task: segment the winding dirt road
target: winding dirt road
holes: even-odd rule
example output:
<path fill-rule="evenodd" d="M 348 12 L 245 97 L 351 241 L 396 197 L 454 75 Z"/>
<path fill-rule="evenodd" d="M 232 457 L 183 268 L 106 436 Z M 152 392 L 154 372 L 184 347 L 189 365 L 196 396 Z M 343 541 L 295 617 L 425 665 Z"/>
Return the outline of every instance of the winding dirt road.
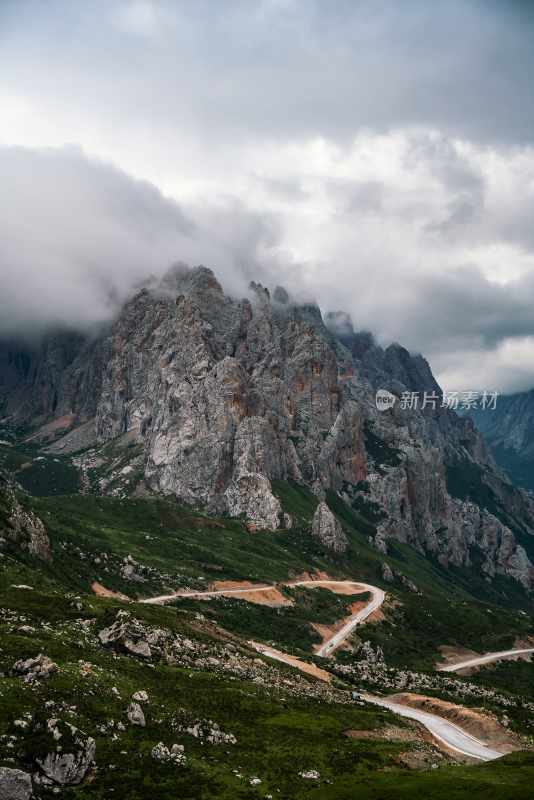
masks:
<path fill-rule="evenodd" d="M 348 637 L 355 627 L 367 619 L 374 611 L 378 610 L 385 600 L 385 592 L 380 588 L 364 583 L 347 580 L 317 579 L 308 579 L 283 583 L 282 586 L 295 587 L 305 586 L 331 588 L 334 592 L 337 588 L 352 589 L 354 594 L 361 594 L 367 592 L 371 594 L 371 601 L 348 619 L 340 629 L 324 642 L 316 653 L 317 656 L 324 657 L 331 656 L 335 651 Z M 207 598 L 219 595 L 234 595 L 238 597 L 242 595 L 272 591 L 275 586 L 271 585 L 256 585 L 248 588 L 224 588 L 209 590 L 178 592 L 146 599 L 139 602 L 147 604 L 164 604 L 182 598 Z"/>
<path fill-rule="evenodd" d="M 503 753 L 492 749 L 460 727 L 440 716 L 391 701 L 386 698 L 364 693 L 363 699 L 368 702 L 388 709 L 399 715 L 413 719 L 423 724 L 440 744 L 448 749 L 477 760 L 488 761 L 501 757 Z M 333 592 L 337 589 L 352 590 L 354 594 L 369 592 L 372 598 L 364 607 L 355 613 L 330 637 L 321 646 L 316 655 L 327 658 L 345 641 L 355 628 L 381 607 L 385 599 L 385 592 L 380 588 L 364 583 L 347 580 L 339 581 L 328 579 L 308 579 L 289 582 L 281 584 L 290 587 L 305 586 L 330 588 Z M 207 598 L 219 595 L 234 595 L 238 597 L 253 593 L 270 592 L 277 586 L 270 585 L 256 585 L 245 588 L 225 588 L 179 592 L 146 599 L 139 601 L 146 604 L 163 604 L 182 598 Z M 248 643 L 261 654 L 306 672 L 326 681 L 330 680 L 330 674 L 314 665 L 261 643 L 252 641 Z M 463 667 L 475 665 L 522 652 L 534 652 L 534 648 L 527 650 L 491 654 L 457 664 L 443 666 L 442 671 L 453 671 Z"/>

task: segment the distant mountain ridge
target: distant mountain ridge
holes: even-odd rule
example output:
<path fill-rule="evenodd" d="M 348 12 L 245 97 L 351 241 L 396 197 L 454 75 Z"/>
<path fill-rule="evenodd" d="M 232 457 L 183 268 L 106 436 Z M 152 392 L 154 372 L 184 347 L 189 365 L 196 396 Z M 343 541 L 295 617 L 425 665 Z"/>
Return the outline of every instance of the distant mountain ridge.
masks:
<path fill-rule="evenodd" d="M 490 446 L 497 462 L 509 475 L 516 484 L 534 492 L 534 389 L 527 392 L 501 396 L 498 400 L 495 410 L 489 411 L 476 410 L 470 413 L 478 428 L 484 435 Z"/>
<path fill-rule="evenodd" d="M 251 530 L 290 528 L 294 521 L 283 510 L 275 489 L 276 482 L 298 483 L 321 499 L 335 497 L 374 520 L 373 544 L 384 553 L 399 540 L 447 567 L 479 569 L 487 578 L 510 577 L 528 589 L 534 587 L 534 500 L 513 486 L 501 472 L 472 421 L 444 408 L 406 409 L 398 402 L 387 412 L 376 409 L 375 392 L 384 388 L 400 398 L 403 392 L 441 392 L 426 360 L 395 344 L 383 350 L 368 334 L 354 331 L 350 317 L 340 312 L 323 317 L 317 305 L 295 303 L 283 289 L 270 290 L 251 282 L 249 299 L 227 297 L 211 269 L 200 268 L 171 270 L 161 287 L 140 290 L 124 307 L 114 326 L 91 339 L 67 331 L 49 335 L 33 351 L 18 342 L 0 343 L 0 406 L 3 426 L 26 426 L 50 452 L 72 454 L 85 490 L 120 495 L 151 493 L 173 496 L 180 502 L 212 513 L 244 518 Z"/>

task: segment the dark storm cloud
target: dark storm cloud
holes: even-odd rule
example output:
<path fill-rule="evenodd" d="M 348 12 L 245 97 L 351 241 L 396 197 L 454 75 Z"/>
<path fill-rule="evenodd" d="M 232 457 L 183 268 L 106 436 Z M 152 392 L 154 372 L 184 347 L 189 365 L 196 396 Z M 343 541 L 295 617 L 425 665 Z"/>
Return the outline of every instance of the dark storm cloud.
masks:
<path fill-rule="evenodd" d="M 532 96 L 534 11 L 530 3 L 485 0 L 404 0 L 341 0 L 332 4 L 318 0 L 113 0 L 73 3 L 66 0 L 2 0 L 0 10 L 0 142 L 25 144 L 27 148 L 0 147 L 0 267 L 1 273 L 0 334 L 60 322 L 90 325 L 109 317 L 134 285 L 178 260 L 212 266 L 230 291 L 242 292 L 251 278 L 273 285 L 285 284 L 300 298 L 318 297 L 324 309 L 345 307 L 359 326 L 373 329 L 383 341 L 396 339 L 445 365 L 462 364 L 468 377 L 474 362 L 533 336 L 534 194 L 534 103 Z M 43 144 L 58 146 L 73 141 L 124 170 L 87 157 L 77 149 L 41 149 Z M 504 361 L 495 375 L 506 385 L 512 372 Z M 534 345 L 530 366 L 521 369 L 534 380 Z M 125 173 L 150 178 L 143 183 Z"/>
<path fill-rule="evenodd" d="M 534 279 L 529 276 L 506 285 L 489 282 L 478 268 L 468 267 L 441 274 L 419 277 L 412 285 L 412 301 L 408 303 L 404 311 L 399 333 L 406 344 L 415 349 L 423 341 L 428 352 L 446 351 L 477 348 L 486 351 L 492 351 L 502 340 L 534 335 Z"/>
<path fill-rule="evenodd" d="M 203 0 L 193 3 L 177 0 L 96 0 L 89 4 L 69 3 L 64 0 L 3 2 L 0 20 L 4 31 L 2 69 L 6 81 L 14 81 L 22 91 L 40 96 L 53 89 L 58 102 L 67 102 L 72 93 L 81 91 L 89 109 L 97 107 L 109 114 L 109 121 L 148 115 L 153 123 L 199 130 L 204 138 L 293 137 L 320 135 L 343 141 L 362 128 L 385 129 L 406 125 L 430 125 L 450 134 L 486 141 L 524 142 L 531 139 L 534 121 L 530 75 L 534 64 L 532 17 L 520 3 L 450 0 L 446 3 L 429 3 L 424 0 L 374 0 L 341 0 L 333 4 L 314 0 L 259 1 L 241 0 Z"/>

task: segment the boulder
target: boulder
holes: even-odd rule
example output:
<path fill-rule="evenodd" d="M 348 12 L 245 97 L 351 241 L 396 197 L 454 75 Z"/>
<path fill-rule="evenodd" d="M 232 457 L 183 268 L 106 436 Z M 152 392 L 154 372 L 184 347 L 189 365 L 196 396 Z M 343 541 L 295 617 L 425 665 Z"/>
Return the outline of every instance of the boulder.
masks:
<path fill-rule="evenodd" d="M 279 528 L 283 519 L 282 507 L 279 500 L 273 495 L 270 481 L 264 475 L 247 473 L 243 475 L 229 486 L 225 495 L 230 515 L 236 517 L 241 515 L 245 516 L 251 530 L 273 530 Z"/>
<path fill-rule="evenodd" d="M 131 702 L 127 709 L 127 717 L 131 724 L 141 727 L 145 727 L 146 723 L 145 716 L 143 710 L 140 705 L 136 702 Z"/>
<path fill-rule="evenodd" d="M 58 785 L 77 785 L 84 779 L 95 756 L 96 746 L 95 740 L 70 724 L 58 719 L 50 719 L 47 723 L 47 732 L 49 739 L 49 750 L 44 757 L 36 758 L 36 762 L 46 777 Z"/>
<path fill-rule="evenodd" d="M 151 755 L 154 760 L 164 763 L 173 763 L 177 765 L 182 766 L 186 764 L 187 759 L 184 753 L 184 745 L 173 744 L 171 748 L 169 748 L 160 741 L 157 745 L 152 748 Z"/>
<path fill-rule="evenodd" d="M 98 634 L 100 642 L 105 646 L 112 646 L 116 649 L 122 650 L 134 655 L 144 658 L 150 658 L 152 654 L 151 648 L 147 638 L 147 632 L 142 624 L 130 617 L 129 612 L 119 611 L 113 624 L 110 626 L 101 630 Z"/>
<path fill-rule="evenodd" d="M 41 679 L 45 679 L 58 669 L 57 664 L 44 654 L 40 654 L 34 658 L 22 659 L 14 663 L 13 668 L 14 673 L 24 676 L 26 682 L 30 682 Z"/>
<path fill-rule="evenodd" d="M 32 793 L 32 783 L 31 776 L 27 773 L 20 770 L 4 767 L 0 767 L 0 800 L 30 800 Z"/>

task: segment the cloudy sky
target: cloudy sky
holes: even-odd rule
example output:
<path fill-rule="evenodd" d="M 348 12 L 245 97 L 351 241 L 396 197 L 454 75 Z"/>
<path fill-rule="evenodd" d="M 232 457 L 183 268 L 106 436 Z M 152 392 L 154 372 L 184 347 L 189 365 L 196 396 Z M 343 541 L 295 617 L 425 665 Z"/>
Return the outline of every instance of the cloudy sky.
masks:
<path fill-rule="evenodd" d="M 251 277 L 318 300 L 323 310 L 347 309 L 357 327 L 371 329 L 384 344 L 396 340 L 428 357 L 443 385 L 452 390 L 487 388 L 508 391 L 534 387 L 534 182 L 533 3 L 510 0 L 422 0 L 90 0 L 0 0 L 0 335 L 62 322 L 85 325 L 108 318 L 133 285 L 177 260 L 211 265 L 230 292 L 243 293 Z"/>

